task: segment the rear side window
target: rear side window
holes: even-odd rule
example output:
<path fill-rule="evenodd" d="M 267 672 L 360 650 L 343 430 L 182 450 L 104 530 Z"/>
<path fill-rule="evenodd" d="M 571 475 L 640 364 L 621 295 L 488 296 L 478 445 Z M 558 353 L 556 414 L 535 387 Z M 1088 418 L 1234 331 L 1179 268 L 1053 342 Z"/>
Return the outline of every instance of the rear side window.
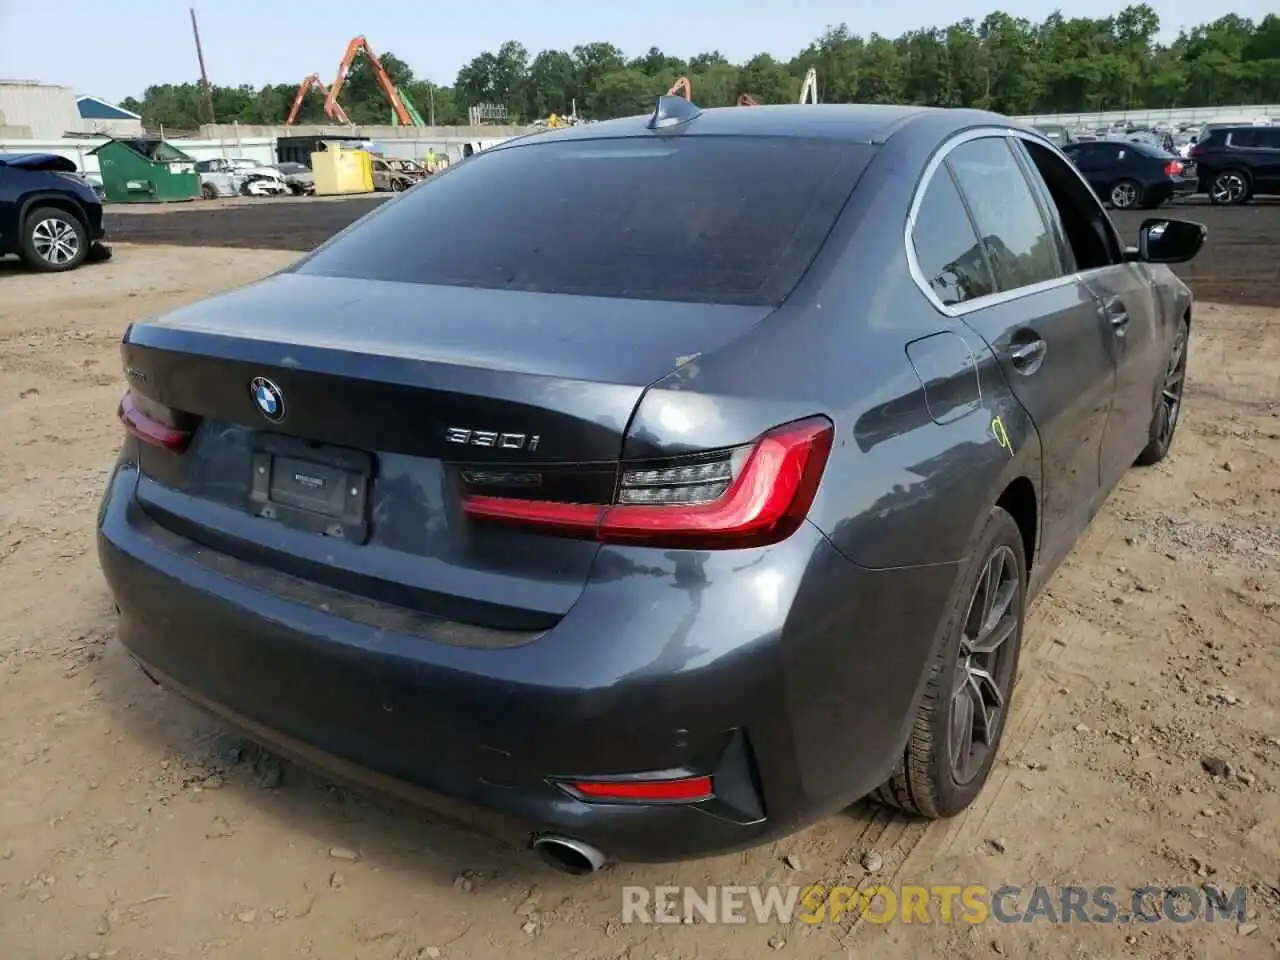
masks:
<path fill-rule="evenodd" d="M 1099 153 L 1105 148 L 1095 144 L 1074 145 L 1064 148 L 1064 152 L 1074 163 L 1084 163 L 1098 158 Z"/>
<path fill-rule="evenodd" d="M 950 152 L 946 160 L 966 201 L 1000 290 L 1006 291 L 1057 278 L 1066 274 L 1054 235 L 1045 219 L 1022 170 L 1004 139 L 992 137 L 963 143 Z"/>
<path fill-rule="evenodd" d="M 817 253 L 875 149 L 868 145 L 790 138 L 688 136 L 537 142 L 478 154 L 383 207 L 300 266 L 300 273 L 418 283 L 610 297 L 758 305 L 778 304 L 791 292 Z"/>
<path fill-rule="evenodd" d="M 912 239 L 917 261 L 927 283 L 942 303 L 949 306 L 996 292 L 996 288 L 972 225 L 956 187 L 946 167 L 942 165 L 933 175 L 921 200 L 913 228 Z"/>

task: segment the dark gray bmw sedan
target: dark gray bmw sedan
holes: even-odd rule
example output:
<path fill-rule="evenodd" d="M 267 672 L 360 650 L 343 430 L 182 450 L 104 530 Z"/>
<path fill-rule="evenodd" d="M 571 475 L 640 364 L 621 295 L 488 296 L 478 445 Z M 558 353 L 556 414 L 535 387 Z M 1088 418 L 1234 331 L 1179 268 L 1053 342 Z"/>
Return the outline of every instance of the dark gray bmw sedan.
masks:
<path fill-rule="evenodd" d="M 665 97 L 652 115 L 547 132 L 488 150 L 388 202 L 288 269 L 247 287 L 132 326 L 123 339 L 125 440 L 99 515 L 99 557 L 120 611 L 119 637 L 147 674 L 283 754 L 427 803 L 456 801 L 568 872 L 590 872 L 608 860 L 671 860 L 754 845 L 791 832 L 868 794 L 925 817 L 947 817 L 967 807 L 987 780 L 1011 704 L 1025 610 L 1129 466 L 1165 457 L 1179 416 L 1192 298 L 1164 264 L 1194 257 L 1206 235 L 1201 225 L 1162 217 L 1145 222 L 1135 247 L 1125 247 L 1088 185 L 1048 139 L 992 113 L 886 106 L 787 106 L 706 110 Z"/>

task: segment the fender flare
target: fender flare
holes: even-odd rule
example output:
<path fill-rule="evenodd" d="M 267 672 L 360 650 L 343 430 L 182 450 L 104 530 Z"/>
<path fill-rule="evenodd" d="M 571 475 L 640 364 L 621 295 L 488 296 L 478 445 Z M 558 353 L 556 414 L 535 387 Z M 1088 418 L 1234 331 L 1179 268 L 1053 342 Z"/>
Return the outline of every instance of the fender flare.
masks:
<path fill-rule="evenodd" d="M 88 229 L 88 217 L 83 204 L 74 195 L 53 190 L 37 190 L 25 196 L 19 203 L 17 220 L 20 232 L 29 212 L 43 201 L 48 200 L 57 201 L 56 206 L 62 207 L 69 203 L 74 206 L 76 214 L 84 226 Z"/>
<path fill-rule="evenodd" d="M 999 474 L 989 489 L 987 503 L 994 507 L 1001 495 L 1016 479 L 1023 478 L 1032 484 L 1037 503 L 1036 518 L 1035 554 L 1039 554 L 1043 521 L 1042 455 L 1039 435 L 1027 416 L 1027 424 L 1031 429 L 1024 437 L 1024 442 Z M 933 662 L 946 639 L 943 629 L 948 617 L 943 616 L 936 627 L 923 668 L 911 700 L 911 705 L 897 739 L 897 748 L 892 755 L 900 760 L 909 738 L 925 692 L 929 675 L 928 667 Z M 975 519 L 966 538 L 963 556 L 953 563 L 955 571 L 951 587 L 947 594 L 947 612 L 954 605 L 972 554 L 972 547 L 986 519 L 985 513 Z M 1036 557 L 1027 557 L 1026 566 L 1029 586 Z M 893 769 L 885 772 L 885 781 L 892 775 Z"/>

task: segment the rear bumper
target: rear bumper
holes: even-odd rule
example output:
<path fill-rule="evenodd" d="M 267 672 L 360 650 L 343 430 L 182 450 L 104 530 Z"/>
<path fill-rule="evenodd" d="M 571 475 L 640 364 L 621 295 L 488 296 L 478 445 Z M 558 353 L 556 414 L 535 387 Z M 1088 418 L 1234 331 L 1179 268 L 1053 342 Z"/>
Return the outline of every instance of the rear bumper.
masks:
<path fill-rule="evenodd" d="M 853 801 L 885 780 L 899 754 L 954 569 L 872 572 L 851 565 L 811 526 L 761 554 L 753 573 L 741 572 L 742 556 L 618 550 L 601 560 L 579 603 L 559 625 L 531 643 L 499 650 L 455 647 L 356 623 L 264 588 L 263 575 L 240 576 L 225 556 L 212 566 L 205 550 L 151 522 L 133 496 L 137 471 L 126 462 L 113 476 L 101 511 L 98 542 L 101 564 L 121 612 L 119 638 L 152 677 L 286 756 L 464 819 L 517 845 L 550 831 L 591 843 L 610 856 L 629 861 L 673 860 L 746 847 L 789 833 Z M 583 802 L 554 784 L 549 777 L 602 777 L 655 772 L 715 777 L 717 798 L 698 804 L 607 804 Z"/>
<path fill-rule="evenodd" d="M 1198 179 L 1180 179 L 1164 181 L 1149 187 L 1143 193 L 1143 203 L 1161 203 L 1174 199 L 1180 199 L 1196 195 L 1198 188 Z"/>

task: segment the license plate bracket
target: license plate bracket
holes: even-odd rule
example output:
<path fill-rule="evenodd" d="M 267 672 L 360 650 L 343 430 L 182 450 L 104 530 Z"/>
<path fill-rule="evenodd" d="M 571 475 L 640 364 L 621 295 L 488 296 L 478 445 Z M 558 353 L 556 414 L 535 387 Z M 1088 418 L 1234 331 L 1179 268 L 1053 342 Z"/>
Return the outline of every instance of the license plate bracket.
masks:
<path fill-rule="evenodd" d="M 368 494 L 374 466 L 373 456 L 365 452 L 330 446 L 272 434 L 255 434 L 250 440 L 251 466 L 248 506 L 254 516 L 279 522 L 287 526 L 358 544 L 368 542 Z"/>

